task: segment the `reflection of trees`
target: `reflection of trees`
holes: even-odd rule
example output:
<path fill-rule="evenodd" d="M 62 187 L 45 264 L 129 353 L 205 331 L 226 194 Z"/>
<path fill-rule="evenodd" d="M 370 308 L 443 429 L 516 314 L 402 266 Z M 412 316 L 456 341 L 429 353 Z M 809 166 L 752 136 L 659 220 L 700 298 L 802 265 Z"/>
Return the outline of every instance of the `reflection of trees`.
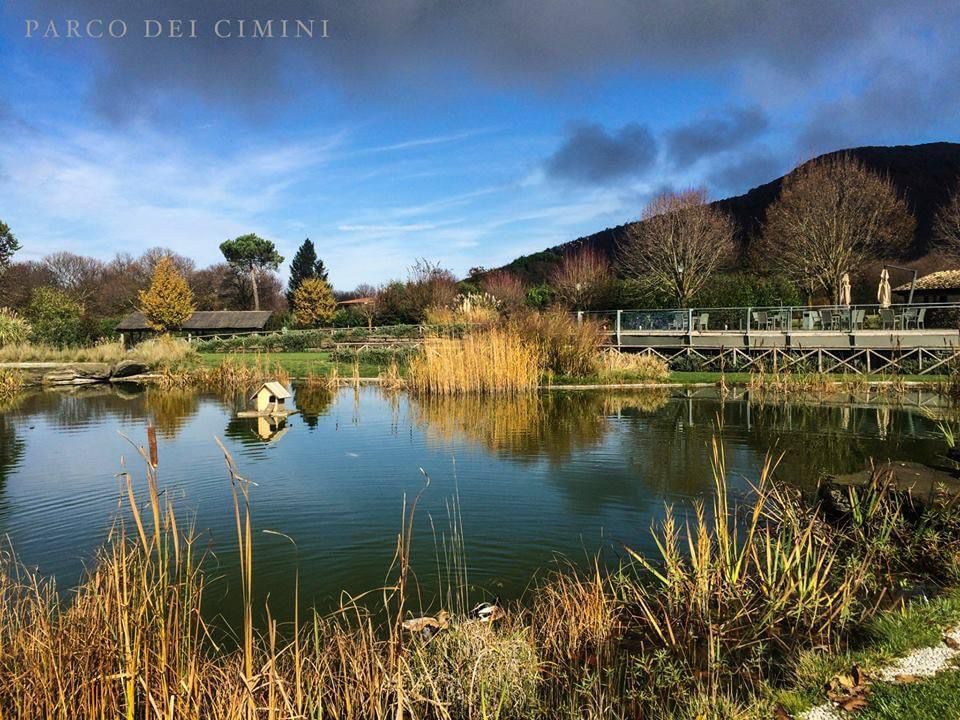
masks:
<path fill-rule="evenodd" d="M 58 427 L 70 427 L 83 426 L 102 421 L 105 416 L 125 420 L 139 420 L 145 417 L 144 404 L 138 401 L 144 393 L 135 386 L 124 385 L 121 391 L 109 385 L 99 385 L 92 387 L 77 387 L 52 389 L 27 395 L 16 411 L 20 416 L 40 416 Z"/>
<path fill-rule="evenodd" d="M 6 481 L 10 474 L 18 465 L 23 455 L 25 444 L 24 440 L 17 435 L 15 424 L 6 415 L 0 415 L 0 508 L 4 504 L 2 500 L 6 487 Z"/>
<path fill-rule="evenodd" d="M 294 385 L 294 401 L 305 423 L 311 428 L 317 427 L 319 419 L 328 410 L 334 399 L 334 392 L 326 386 L 315 384 L 306 384 Z"/>
<path fill-rule="evenodd" d="M 794 403 L 751 403 L 749 407 L 752 430 L 748 435 L 748 442 L 760 451 L 770 450 L 784 456 L 777 475 L 788 482 L 812 488 L 824 473 L 845 473 L 863 468 L 870 458 L 882 462 L 902 454 L 917 458 L 918 454 L 928 462 L 933 462 L 937 453 L 942 451 L 935 440 L 918 438 L 917 434 L 934 435 L 936 426 L 924 416 L 907 409 L 886 407 L 842 406 Z"/>
<path fill-rule="evenodd" d="M 164 436 L 171 439 L 175 437 L 184 424 L 198 411 L 200 396 L 195 390 L 187 388 L 183 389 L 177 388 L 163 390 L 156 388 L 151 388 L 146 392 L 145 407 L 158 431 Z"/>

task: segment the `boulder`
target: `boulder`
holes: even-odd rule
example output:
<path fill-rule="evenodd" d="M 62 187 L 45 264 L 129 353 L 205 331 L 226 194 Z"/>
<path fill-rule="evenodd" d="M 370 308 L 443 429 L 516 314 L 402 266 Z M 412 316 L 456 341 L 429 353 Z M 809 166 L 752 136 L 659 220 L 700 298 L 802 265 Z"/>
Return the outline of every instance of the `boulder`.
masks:
<path fill-rule="evenodd" d="M 42 380 L 43 385 L 81 385 L 108 382 L 111 372 L 111 365 L 104 363 L 66 363 L 45 373 Z"/>
<path fill-rule="evenodd" d="M 143 363 L 131 360 L 124 360 L 117 363 L 113 368 L 110 374 L 110 380 L 127 378 L 146 374 L 149 370 L 148 366 Z"/>

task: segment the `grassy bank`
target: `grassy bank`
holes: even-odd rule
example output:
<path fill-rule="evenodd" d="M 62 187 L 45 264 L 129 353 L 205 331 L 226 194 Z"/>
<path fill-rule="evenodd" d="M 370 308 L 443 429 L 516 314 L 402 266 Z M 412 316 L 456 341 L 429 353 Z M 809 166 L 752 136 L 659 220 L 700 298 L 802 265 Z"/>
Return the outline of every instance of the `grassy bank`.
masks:
<path fill-rule="evenodd" d="M 330 352 L 296 352 L 272 353 L 267 356 L 254 353 L 202 353 L 198 355 L 201 366 L 215 367 L 226 361 L 249 367 L 255 366 L 258 361 L 262 363 L 264 357 L 269 357 L 271 362 L 282 369 L 292 378 L 305 378 L 311 376 L 329 376 L 335 371 L 342 377 L 350 377 L 354 371 L 354 362 L 333 361 Z M 387 367 L 376 364 L 359 363 L 360 377 L 376 377 Z"/>
<path fill-rule="evenodd" d="M 659 553 L 654 558 L 627 551 L 630 560 L 618 568 L 561 568 L 537 583 L 522 602 L 504 605 L 501 619 L 485 623 L 471 616 L 469 592 L 456 542 L 443 544 L 448 590 L 440 594 L 443 607 L 422 608 L 411 568 L 410 539 L 418 526 L 415 498 L 407 504 L 385 586 L 325 617 L 298 607 L 294 627 L 253 621 L 262 611 L 251 602 L 258 566 L 251 547 L 257 527 L 251 512 L 251 496 L 263 491 L 240 476 L 227 456 L 241 578 L 231 590 L 243 604 L 242 626 L 224 629 L 202 612 L 209 581 L 199 538 L 179 516 L 149 464 L 145 482 L 124 476 L 127 525 L 117 525 L 78 589 L 65 595 L 7 558 L 0 576 L 0 715 L 6 717 L 251 718 L 434 719 L 767 718 L 777 703 L 799 707 L 814 700 L 824 677 L 854 661 L 868 665 L 926 638 L 960 611 L 960 597 L 946 589 L 960 580 L 960 514 L 954 502 L 939 497 L 923 506 L 910 503 L 879 470 L 868 487 L 847 489 L 846 506 L 821 506 L 774 482 L 774 461 L 765 466 L 750 501 L 736 508 L 726 494 L 723 442 L 713 445 L 716 497 L 683 513 L 671 511 L 653 531 Z M 410 616 L 430 612 L 439 631 L 428 636 L 404 628 Z M 939 597 L 934 603 L 903 605 L 919 589 Z"/>

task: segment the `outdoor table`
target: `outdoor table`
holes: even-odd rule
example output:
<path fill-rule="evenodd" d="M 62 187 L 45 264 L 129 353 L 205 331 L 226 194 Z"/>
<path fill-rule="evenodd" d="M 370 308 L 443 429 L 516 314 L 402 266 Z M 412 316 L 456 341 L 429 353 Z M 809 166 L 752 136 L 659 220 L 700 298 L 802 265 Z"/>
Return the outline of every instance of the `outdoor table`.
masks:
<path fill-rule="evenodd" d="M 816 329 L 816 325 L 819 321 L 819 313 L 814 311 L 804 311 L 802 317 L 801 324 L 801 328 L 805 330 L 812 330 Z"/>

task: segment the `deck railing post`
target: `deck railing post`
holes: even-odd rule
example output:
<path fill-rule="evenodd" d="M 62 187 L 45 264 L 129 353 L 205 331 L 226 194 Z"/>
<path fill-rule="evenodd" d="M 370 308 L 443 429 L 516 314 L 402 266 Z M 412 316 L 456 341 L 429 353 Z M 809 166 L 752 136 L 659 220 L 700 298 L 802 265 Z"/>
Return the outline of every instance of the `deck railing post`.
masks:
<path fill-rule="evenodd" d="M 577 310 L 577 323 L 578 325 L 582 325 L 583 315 L 583 311 L 582 311 Z"/>
<path fill-rule="evenodd" d="M 688 307 L 687 312 L 687 333 L 688 345 L 692 345 L 693 318 L 693 309 Z"/>
<path fill-rule="evenodd" d="M 618 309 L 616 312 L 616 335 L 617 349 L 620 350 L 621 348 L 621 324 L 622 310 Z"/>
<path fill-rule="evenodd" d="M 751 332 L 752 314 L 752 307 L 747 307 L 746 312 L 746 335 L 748 342 L 748 347 Z"/>

